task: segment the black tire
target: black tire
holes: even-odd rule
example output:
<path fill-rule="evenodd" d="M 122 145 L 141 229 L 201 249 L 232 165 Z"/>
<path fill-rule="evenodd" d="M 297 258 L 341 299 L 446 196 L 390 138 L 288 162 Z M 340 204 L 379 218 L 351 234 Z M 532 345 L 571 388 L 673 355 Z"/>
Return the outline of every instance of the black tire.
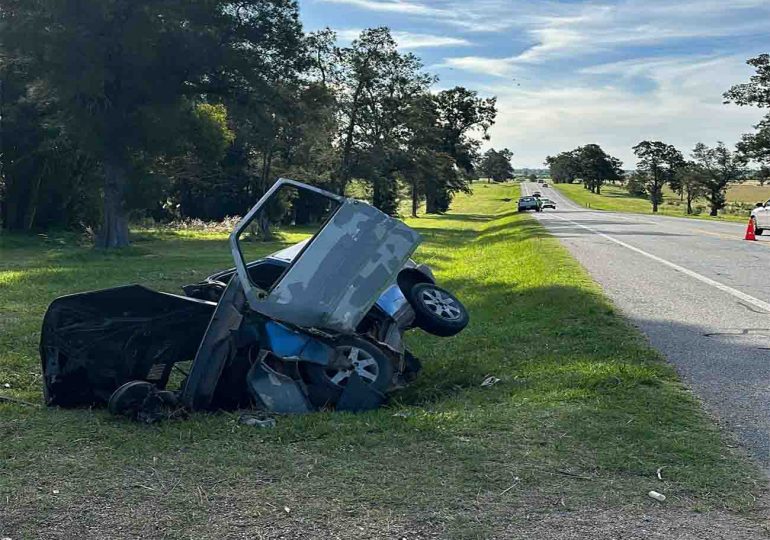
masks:
<path fill-rule="evenodd" d="M 415 312 L 417 326 L 429 333 L 437 336 L 446 337 L 455 335 L 462 331 L 469 323 L 469 315 L 464 305 L 451 293 L 431 283 L 418 283 L 409 292 L 408 299 Z"/>
<path fill-rule="evenodd" d="M 118 415 L 132 416 L 138 413 L 147 398 L 155 389 L 154 385 L 146 381 L 131 381 L 121 386 L 113 392 L 108 402 L 108 409 L 111 414 Z"/>
<path fill-rule="evenodd" d="M 338 351 L 348 357 L 355 366 L 354 370 L 359 376 L 363 382 L 379 392 L 384 393 L 389 390 L 392 384 L 395 370 L 391 359 L 375 345 L 364 339 L 356 337 L 349 337 L 340 339 L 336 347 Z M 353 371 L 333 368 L 303 361 L 300 365 L 300 371 L 308 386 L 310 400 L 315 405 L 319 407 L 336 404 L 344 389 Z"/>
<path fill-rule="evenodd" d="M 765 229 L 759 228 L 757 226 L 756 218 L 752 218 L 752 222 L 754 226 L 754 231 L 756 236 L 762 235 Z"/>

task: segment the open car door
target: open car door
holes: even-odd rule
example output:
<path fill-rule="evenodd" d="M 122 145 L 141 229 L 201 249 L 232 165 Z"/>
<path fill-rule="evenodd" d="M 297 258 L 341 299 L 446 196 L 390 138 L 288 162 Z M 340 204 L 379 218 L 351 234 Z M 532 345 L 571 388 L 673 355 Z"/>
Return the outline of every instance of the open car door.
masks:
<path fill-rule="evenodd" d="M 390 217 L 370 205 L 291 180 L 281 179 L 267 192 L 238 225 L 229 239 L 236 272 L 220 302 L 202 341 L 182 394 L 182 401 L 192 410 L 210 408 L 220 374 L 236 352 L 236 336 L 243 335 L 242 325 L 252 324 L 249 311 L 265 321 L 282 323 L 294 328 L 322 331 L 326 336 L 354 335 L 359 324 L 384 291 L 395 282 L 400 270 L 420 243 L 420 235 L 400 221 Z M 261 289 L 250 276 L 240 241 L 245 231 L 268 210 L 271 201 L 286 194 L 278 194 L 285 189 L 302 191 L 324 199 L 329 209 L 326 220 L 269 290 Z M 314 362 L 323 363 L 323 354 L 319 354 Z"/>

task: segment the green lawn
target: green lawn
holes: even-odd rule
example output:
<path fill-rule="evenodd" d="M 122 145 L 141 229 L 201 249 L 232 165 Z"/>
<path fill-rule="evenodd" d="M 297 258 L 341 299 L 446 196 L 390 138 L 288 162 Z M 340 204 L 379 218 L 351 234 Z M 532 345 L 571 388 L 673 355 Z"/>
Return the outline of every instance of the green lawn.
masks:
<path fill-rule="evenodd" d="M 669 511 L 711 509 L 750 512 L 763 480 L 758 472 L 724 443 L 719 432 L 672 371 L 613 309 L 595 284 L 559 244 L 531 217 L 514 212 L 519 187 L 477 185 L 473 196 L 459 196 L 451 214 L 409 220 L 426 238 L 416 258 L 433 266 L 440 281 L 466 302 L 473 321 L 464 333 L 450 340 L 414 333 L 409 344 L 426 366 L 415 385 L 397 394 L 386 409 L 359 415 L 327 413 L 278 418 L 276 429 L 262 430 L 238 424 L 236 413 L 205 414 L 149 427 L 111 417 L 101 410 L 59 410 L 0 403 L 0 538 L 294 538 L 298 537 L 421 538 L 483 538 L 508 536 L 535 515 L 552 514 L 567 520 L 572 511 L 617 509 L 619 518 L 635 509 L 647 513 L 660 505 L 645 495 L 651 488 L 666 494 Z M 139 235 L 130 249 L 107 255 L 79 245 L 73 237 L 0 237 L 0 394 L 40 403 L 41 379 L 37 350 L 39 324 L 47 304 L 61 294 L 134 282 L 170 291 L 231 264 L 223 234 L 149 232 Z M 479 385 L 490 374 L 502 381 L 489 389 Z M 261 244 L 264 253 L 279 246 Z"/>
<path fill-rule="evenodd" d="M 728 190 L 729 212 L 720 212 L 720 217 L 714 218 L 709 216 L 707 202 L 700 200 L 693 205 L 698 215 L 686 215 L 686 203 L 680 200 L 676 193 L 664 188 L 664 199 L 658 210 L 658 214 L 668 216 L 711 219 L 741 222 L 746 222 L 755 198 L 762 199 L 770 189 L 749 185 L 732 187 Z M 600 196 L 585 189 L 582 184 L 553 184 L 553 186 L 579 205 L 599 210 L 648 214 L 652 214 L 652 208 L 648 199 L 630 195 L 623 186 L 609 185 L 603 185 Z M 766 195 L 770 199 L 770 192 Z"/>

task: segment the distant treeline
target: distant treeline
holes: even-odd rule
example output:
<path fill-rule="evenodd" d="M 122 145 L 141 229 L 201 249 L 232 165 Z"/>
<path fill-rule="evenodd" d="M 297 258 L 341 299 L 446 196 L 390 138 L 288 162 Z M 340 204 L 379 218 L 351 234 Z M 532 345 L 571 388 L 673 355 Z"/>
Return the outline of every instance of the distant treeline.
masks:
<path fill-rule="evenodd" d="M 755 132 L 744 135 L 733 151 L 720 142 L 713 148 L 699 142 L 692 150 L 688 159 L 675 146 L 658 141 L 643 141 L 632 148 L 638 159 L 635 171 L 629 174 L 623 170 L 621 161 L 607 154 L 597 144 L 590 144 L 546 158 L 552 180 L 558 183 L 581 181 L 586 189 L 598 194 L 606 182 L 623 181 L 631 194 L 649 197 L 654 213 L 663 199 L 663 187 L 667 185 L 685 200 L 688 215 L 693 213 L 692 202 L 699 198 L 706 198 L 710 208 L 710 215 L 715 216 L 726 206 L 726 190 L 730 184 L 743 181 L 750 177 L 762 183 L 770 180 L 770 112 L 755 127 Z M 748 83 L 736 85 L 724 94 L 725 101 L 744 106 L 770 107 L 770 54 L 763 54 L 747 61 L 757 70 Z M 759 166 L 752 171 L 746 167 L 752 162 Z"/>
<path fill-rule="evenodd" d="M 458 87 L 436 93 L 429 90 L 437 78 L 425 71 L 419 57 L 400 52 L 388 28 L 365 29 L 349 46 L 339 46 L 332 30 L 303 33 L 295 0 L 196 1 L 144 0 L 66 0 L 39 2 L 0 0 L 0 79 L 2 98 L 0 134 L 0 222 L 5 230 L 99 227 L 98 246 L 126 246 L 130 218 L 219 220 L 228 215 L 242 215 L 279 176 L 287 176 L 345 194 L 352 182 L 379 208 L 394 215 L 403 197 L 409 197 L 414 214 L 424 204 L 428 213 L 446 212 L 455 193 L 466 191 L 481 161 L 480 146 L 497 114 L 495 98 L 483 98 L 471 89 Z"/>

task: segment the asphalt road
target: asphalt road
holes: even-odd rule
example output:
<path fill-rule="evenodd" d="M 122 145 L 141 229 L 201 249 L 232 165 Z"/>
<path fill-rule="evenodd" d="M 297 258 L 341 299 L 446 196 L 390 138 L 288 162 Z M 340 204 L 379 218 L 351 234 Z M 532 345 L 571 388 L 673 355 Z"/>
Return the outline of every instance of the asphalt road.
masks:
<path fill-rule="evenodd" d="M 689 387 L 700 397 L 709 411 L 755 456 L 766 471 L 770 471 L 770 234 L 753 242 L 743 240 L 746 224 L 596 211 L 579 207 L 552 188 L 543 188 L 533 183 L 522 183 L 522 195 L 538 190 L 557 203 L 557 209 L 535 214 L 542 224 L 559 239 L 601 285 L 615 304 L 673 364 Z"/>

